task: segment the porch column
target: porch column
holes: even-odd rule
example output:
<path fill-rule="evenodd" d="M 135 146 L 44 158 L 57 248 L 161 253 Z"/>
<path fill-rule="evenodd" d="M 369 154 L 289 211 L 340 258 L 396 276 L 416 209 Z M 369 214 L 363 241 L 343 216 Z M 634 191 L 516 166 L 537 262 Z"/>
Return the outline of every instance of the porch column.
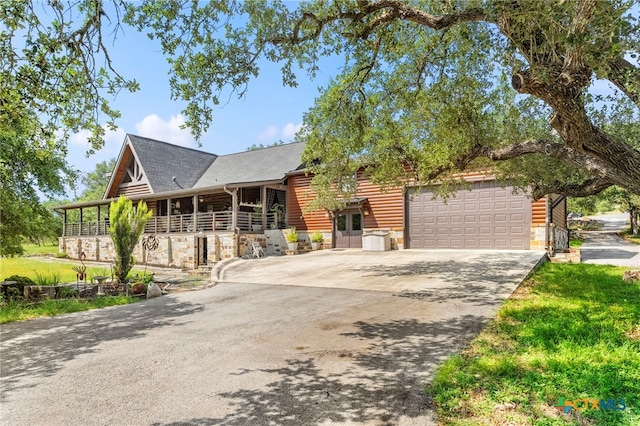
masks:
<path fill-rule="evenodd" d="M 66 236 L 66 232 L 67 216 L 67 211 L 65 208 L 63 211 L 63 226 L 62 235 L 63 237 Z"/>
<path fill-rule="evenodd" d="M 197 219 L 198 213 L 198 207 L 199 209 L 198 202 L 198 196 L 194 194 L 192 203 L 193 207 L 193 232 L 198 232 L 198 217 Z"/>
<path fill-rule="evenodd" d="M 167 198 L 167 227 L 166 232 L 169 233 L 170 233 L 171 223 L 171 199 L 169 198 Z"/>
<path fill-rule="evenodd" d="M 100 215 L 101 207 L 99 204 L 97 207 L 97 211 L 96 234 L 94 235 L 100 235 Z"/>
<path fill-rule="evenodd" d="M 266 186 L 263 185 L 261 189 L 262 219 L 262 227 L 263 233 L 267 228 L 267 204 L 266 206 L 267 195 L 266 197 L 267 190 Z"/>
<path fill-rule="evenodd" d="M 78 235 L 81 236 L 82 236 L 82 232 L 83 214 L 83 208 L 79 208 L 79 228 Z"/>

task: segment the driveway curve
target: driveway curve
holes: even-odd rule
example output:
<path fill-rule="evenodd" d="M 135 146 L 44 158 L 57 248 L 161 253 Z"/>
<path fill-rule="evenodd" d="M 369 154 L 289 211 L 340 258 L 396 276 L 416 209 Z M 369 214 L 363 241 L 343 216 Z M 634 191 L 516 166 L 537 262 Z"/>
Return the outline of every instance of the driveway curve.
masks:
<path fill-rule="evenodd" d="M 581 248 L 581 257 L 583 263 L 597 264 L 606 264 L 619 266 L 640 267 L 640 245 L 634 244 L 623 239 L 616 234 L 628 227 L 628 214 L 606 214 L 604 215 L 595 215 L 590 217 L 603 223 L 603 227 L 601 231 L 593 231 L 583 232 L 584 242 Z"/>

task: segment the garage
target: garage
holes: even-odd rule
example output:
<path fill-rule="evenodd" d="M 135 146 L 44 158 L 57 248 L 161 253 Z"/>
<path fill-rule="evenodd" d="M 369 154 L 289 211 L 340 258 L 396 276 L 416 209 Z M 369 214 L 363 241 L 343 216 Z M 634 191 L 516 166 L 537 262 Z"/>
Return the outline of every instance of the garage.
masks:
<path fill-rule="evenodd" d="M 431 190 L 423 189 L 417 193 L 411 191 L 407 194 L 406 205 L 407 224 L 406 233 L 408 248 L 422 248 L 426 249 L 439 248 L 466 249 L 530 249 L 532 210 L 531 200 L 521 193 L 514 194 L 511 186 L 502 187 L 495 181 L 472 182 L 471 189 L 461 187 L 445 202 L 441 198 L 433 199 L 434 194 Z"/>

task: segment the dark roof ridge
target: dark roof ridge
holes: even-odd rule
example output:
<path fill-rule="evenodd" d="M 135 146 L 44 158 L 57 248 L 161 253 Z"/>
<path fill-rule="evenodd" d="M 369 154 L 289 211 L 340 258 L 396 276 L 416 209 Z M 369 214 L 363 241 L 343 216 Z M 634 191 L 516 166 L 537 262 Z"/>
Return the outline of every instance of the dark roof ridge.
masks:
<path fill-rule="evenodd" d="M 236 155 L 245 155 L 248 153 L 257 152 L 266 150 L 271 149 L 276 149 L 282 147 L 294 145 L 299 144 L 303 144 L 306 142 L 300 141 L 297 141 L 293 142 L 285 143 L 273 146 L 268 146 L 255 149 L 236 152 L 228 154 L 219 155 L 219 157 L 228 157 Z"/>
<path fill-rule="evenodd" d="M 195 148 L 187 147 L 160 140 L 143 136 L 136 135 L 134 134 L 128 133 L 128 136 L 132 137 L 137 138 L 164 144 L 179 148 L 196 152 L 201 154 L 205 154 L 214 156 L 219 157 L 219 155 L 217 154 Z"/>

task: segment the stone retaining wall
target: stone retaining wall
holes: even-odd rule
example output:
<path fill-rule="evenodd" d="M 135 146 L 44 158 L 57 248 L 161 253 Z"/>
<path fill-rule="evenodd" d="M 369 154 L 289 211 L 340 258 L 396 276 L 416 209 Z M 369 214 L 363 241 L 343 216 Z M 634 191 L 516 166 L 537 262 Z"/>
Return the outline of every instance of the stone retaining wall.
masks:
<path fill-rule="evenodd" d="M 236 236 L 232 233 L 218 233 L 209 235 L 187 234 L 157 235 L 158 243 L 158 248 L 147 254 L 143 249 L 141 243 L 136 244 L 133 254 L 137 264 L 142 264 L 146 262 L 150 265 L 170 267 L 179 267 L 194 268 L 198 266 L 198 238 L 206 238 L 207 246 L 207 261 L 211 264 L 224 259 L 235 257 Z M 92 237 L 59 237 L 59 252 L 65 252 L 70 259 L 79 259 L 82 252 L 84 252 L 87 260 L 107 262 L 113 262 L 115 258 L 115 252 L 112 240 L 109 236 L 96 236 Z M 263 234 L 258 237 L 246 237 L 241 241 L 256 240 L 266 247 L 266 238 Z"/>

